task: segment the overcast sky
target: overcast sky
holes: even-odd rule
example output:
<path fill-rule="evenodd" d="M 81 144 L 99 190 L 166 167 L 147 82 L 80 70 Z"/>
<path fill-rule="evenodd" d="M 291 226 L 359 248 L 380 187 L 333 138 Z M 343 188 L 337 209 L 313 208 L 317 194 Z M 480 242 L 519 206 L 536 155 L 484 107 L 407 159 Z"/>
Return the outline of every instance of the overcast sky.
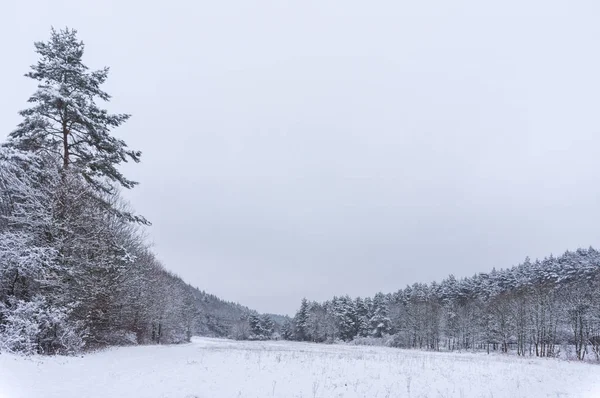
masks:
<path fill-rule="evenodd" d="M 141 184 L 126 195 L 137 210 L 153 222 L 148 234 L 163 265 L 199 288 L 263 312 L 294 314 L 302 297 L 323 301 L 337 294 L 365 295 L 396 290 L 414 282 L 438 281 L 452 273 L 459 277 L 511 266 L 530 256 L 534 258 L 598 244 L 600 225 L 600 4 L 597 0 L 409 1 L 182 1 L 60 1 L 3 0 L 0 6 L 2 58 L 0 65 L 0 137 L 6 136 L 20 120 L 18 113 L 36 86 L 23 75 L 36 59 L 32 42 L 49 38 L 49 26 L 77 28 L 86 46 L 85 62 L 92 68 L 112 67 L 106 89 L 114 98 L 108 109 L 133 114 L 132 120 L 114 132 L 143 153 L 142 163 L 125 167 L 126 174 Z"/>

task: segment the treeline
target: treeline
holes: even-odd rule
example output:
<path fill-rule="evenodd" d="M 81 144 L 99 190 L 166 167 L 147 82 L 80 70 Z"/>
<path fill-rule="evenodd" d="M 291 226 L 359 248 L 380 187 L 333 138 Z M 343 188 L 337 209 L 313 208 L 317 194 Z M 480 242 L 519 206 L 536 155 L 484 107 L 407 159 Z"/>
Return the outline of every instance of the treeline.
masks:
<path fill-rule="evenodd" d="M 477 350 L 511 352 L 521 355 L 548 357 L 558 356 L 570 350 L 573 356 L 582 361 L 589 354 L 600 360 L 600 253 L 592 248 L 569 251 L 560 256 L 532 262 L 527 258 L 523 263 L 508 269 L 477 274 L 469 278 L 457 279 L 451 275 L 440 283 L 417 283 L 391 294 L 378 293 L 372 298 L 335 297 L 323 303 L 303 301 L 293 320 L 284 325 L 282 334 L 285 338 L 302 341 L 325 342 L 356 340 L 366 342 L 371 338 L 384 338 L 390 346 L 431 350 Z"/>
<path fill-rule="evenodd" d="M 128 161 L 139 162 L 141 153 L 128 148 L 125 142 L 112 136 L 110 132 L 130 118 L 125 114 L 111 114 L 98 106 L 97 101 L 108 101 L 111 97 L 100 88 L 108 76 L 108 68 L 91 72 L 82 62 L 84 46 L 76 37 L 76 31 L 67 29 L 59 31 L 52 29 L 50 41 L 34 43 L 40 58 L 27 75 L 38 82 L 37 90 L 29 99 L 30 107 L 20 112 L 23 120 L 0 148 L 0 351 L 53 354 L 67 354 L 85 349 L 117 344 L 174 343 L 188 341 L 192 334 L 223 336 L 230 334 L 235 323 L 250 312 L 247 308 L 220 300 L 185 283 L 177 276 L 166 271 L 149 249 L 143 237 L 143 227 L 149 224 L 145 218 L 134 213 L 121 199 L 118 189 L 131 189 L 137 184 L 120 173 L 117 166 Z"/>

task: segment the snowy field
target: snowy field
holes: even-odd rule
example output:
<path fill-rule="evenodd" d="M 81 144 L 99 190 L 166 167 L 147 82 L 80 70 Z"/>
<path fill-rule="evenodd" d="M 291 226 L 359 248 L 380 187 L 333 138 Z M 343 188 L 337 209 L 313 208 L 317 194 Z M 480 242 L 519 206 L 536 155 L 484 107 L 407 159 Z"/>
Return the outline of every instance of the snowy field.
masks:
<path fill-rule="evenodd" d="M 26 358 L 4 354 L 0 355 L 0 398 L 160 397 L 313 397 L 590 397 L 600 397 L 600 366 L 555 360 L 506 357 L 500 355 L 432 353 L 384 348 L 280 342 L 239 342 L 219 339 L 195 338 L 191 344 L 175 346 L 148 346 L 116 348 L 80 357 L 40 357 Z"/>

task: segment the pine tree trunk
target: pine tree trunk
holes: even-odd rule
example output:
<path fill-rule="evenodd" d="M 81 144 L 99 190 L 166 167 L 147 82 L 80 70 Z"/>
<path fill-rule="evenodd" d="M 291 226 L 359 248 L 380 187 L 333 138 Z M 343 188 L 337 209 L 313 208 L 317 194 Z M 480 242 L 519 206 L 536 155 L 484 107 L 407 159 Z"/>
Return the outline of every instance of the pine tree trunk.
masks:
<path fill-rule="evenodd" d="M 68 137 L 69 131 L 67 127 L 67 123 L 66 119 L 63 118 L 62 124 L 63 142 L 63 168 L 65 169 L 68 167 L 69 163 L 69 152 Z"/>

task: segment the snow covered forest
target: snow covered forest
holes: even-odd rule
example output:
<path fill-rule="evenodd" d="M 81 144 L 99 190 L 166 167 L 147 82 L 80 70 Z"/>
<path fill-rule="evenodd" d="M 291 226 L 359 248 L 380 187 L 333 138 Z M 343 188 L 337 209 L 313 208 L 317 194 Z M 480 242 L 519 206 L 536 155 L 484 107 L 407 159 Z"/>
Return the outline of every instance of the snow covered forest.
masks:
<path fill-rule="evenodd" d="M 20 112 L 23 120 L 0 148 L 0 351 L 51 354 L 67 354 L 103 346 L 140 343 L 176 343 L 188 341 L 192 335 L 227 336 L 234 322 L 251 312 L 245 307 L 223 301 L 187 284 L 163 268 L 153 254 L 144 238 L 143 228 L 150 223 L 126 204 L 120 194 L 120 189 L 133 189 L 137 183 L 122 175 L 117 167 L 124 162 L 140 162 L 141 153 L 128 148 L 125 142 L 111 135 L 112 130 L 128 120 L 129 114 L 109 114 L 96 101 L 110 101 L 110 96 L 100 88 L 108 76 L 108 68 L 91 71 L 83 64 L 84 44 L 77 39 L 77 31 L 68 29 L 57 31 L 53 29 L 49 41 L 34 43 L 40 59 L 26 76 L 38 82 L 38 88 L 29 99 L 30 107 Z"/>
<path fill-rule="evenodd" d="M 520 356 L 563 357 L 582 360 L 590 356 L 600 361 L 600 252 L 590 248 L 565 253 L 559 257 L 550 257 L 532 262 L 528 259 L 514 267 L 488 273 L 480 273 L 460 280 L 451 275 L 440 283 L 416 283 L 391 294 L 378 293 L 372 298 L 335 297 L 323 303 L 303 301 L 293 320 L 284 325 L 283 334 L 288 339 L 319 342 L 356 340 L 365 344 L 382 343 L 397 347 L 431 350 L 479 350 L 515 353 Z"/>
<path fill-rule="evenodd" d="M 0 351 L 47 354 L 69 354 L 110 345 L 186 343 L 195 335 L 264 340 L 276 338 L 314 342 L 350 342 L 437 351 L 470 350 L 512 352 L 520 356 L 559 357 L 600 360 L 600 253 L 591 247 L 533 262 L 528 259 L 514 267 L 461 279 L 451 276 L 439 283 L 417 283 L 390 294 L 379 293 L 371 298 L 335 297 L 323 303 L 304 301 L 293 319 L 276 315 L 260 315 L 238 304 L 227 302 L 187 284 L 159 263 L 145 239 L 144 228 L 151 223 L 127 204 L 120 193 L 138 185 L 118 171 L 123 162 L 140 162 L 141 152 L 130 149 L 123 140 L 114 137 L 111 132 L 129 119 L 129 114 L 110 114 L 98 104 L 112 98 L 100 88 L 108 76 L 108 68 L 90 71 L 83 62 L 84 47 L 75 30 L 51 30 L 50 41 L 34 43 L 39 59 L 26 76 L 38 82 L 37 89 L 29 99 L 29 107 L 21 111 L 22 121 L 0 147 Z"/>

